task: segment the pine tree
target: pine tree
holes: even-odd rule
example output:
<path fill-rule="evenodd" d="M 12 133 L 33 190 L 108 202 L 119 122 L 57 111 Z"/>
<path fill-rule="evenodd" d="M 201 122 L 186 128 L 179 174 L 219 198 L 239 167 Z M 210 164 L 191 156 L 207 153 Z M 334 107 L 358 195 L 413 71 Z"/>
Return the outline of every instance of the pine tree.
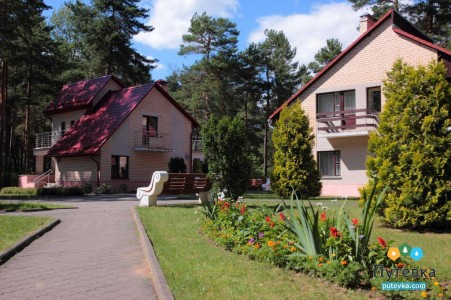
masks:
<path fill-rule="evenodd" d="M 387 0 L 348 0 L 352 3 L 352 7 L 356 10 L 366 7 L 372 8 L 374 18 L 379 18 L 386 13 L 389 9 L 393 9 L 399 12 L 415 25 L 419 29 L 424 33 L 428 35 L 433 39 L 435 43 L 439 44 L 443 47 L 451 49 L 451 42 L 450 38 L 451 34 L 451 12 L 449 0 L 423 0 L 411 1 Z"/>
<path fill-rule="evenodd" d="M 299 103 L 295 103 L 290 106 L 284 108 L 281 112 L 279 120 L 276 122 L 272 137 L 275 149 L 273 173 L 271 177 L 271 187 L 280 197 L 289 198 L 291 193 L 293 189 L 300 198 L 304 198 L 319 196 L 321 191 L 322 186 L 320 180 L 320 175 L 316 161 L 314 159 L 312 150 L 314 139 L 307 115 L 302 109 Z"/>
<path fill-rule="evenodd" d="M 265 121 L 263 125 L 264 129 L 264 168 L 264 176 L 267 177 L 268 173 L 269 160 L 271 149 L 269 146 L 269 129 L 266 120 L 268 120 L 270 113 L 276 109 L 292 95 L 300 85 L 302 78 L 302 71 L 294 60 L 296 53 L 296 48 L 292 48 L 288 40 L 282 31 L 278 32 L 274 30 L 265 30 L 266 39 L 261 43 L 258 46 L 262 59 L 260 68 L 262 81 L 262 91 L 261 104 L 264 108 L 265 116 Z"/>
<path fill-rule="evenodd" d="M 407 65 L 401 61 L 397 61 L 389 73 L 387 79 L 384 83 L 384 94 L 387 100 L 384 110 L 380 116 L 380 121 L 377 134 L 371 134 L 369 142 L 369 150 L 371 154 L 367 159 L 368 176 L 378 178 L 377 191 L 381 191 L 384 186 L 389 185 L 390 189 L 385 195 L 382 214 L 389 225 L 399 228 L 420 229 L 449 229 L 451 218 L 451 136 L 447 129 L 451 124 L 451 85 L 446 79 L 446 70 L 443 63 L 432 62 L 426 67 L 421 66 L 416 69 Z M 375 182 L 371 178 L 368 188 Z"/>
<path fill-rule="evenodd" d="M 131 85 L 136 84 L 145 83 L 150 81 L 150 71 L 155 68 L 154 64 L 157 60 L 148 59 L 132 48 L 131 43 L 133 36 L 140 32 L 151 32 L 153 28 L 142 23 L 141 19 L 148 17 L 148 10 L 137 6 L 139 0 L 94 0 L 91 7 L 79 1 L 67 4 L 73 14 L 68 15 L 73 18 L 70 22 L 79 36 L 77 40 L 78 53 L 83 56 L 84 66 L 87 66 L 90 73 L 96 76 L 107 74 L 114 74 L 121 78 L 124 82 Z"/>

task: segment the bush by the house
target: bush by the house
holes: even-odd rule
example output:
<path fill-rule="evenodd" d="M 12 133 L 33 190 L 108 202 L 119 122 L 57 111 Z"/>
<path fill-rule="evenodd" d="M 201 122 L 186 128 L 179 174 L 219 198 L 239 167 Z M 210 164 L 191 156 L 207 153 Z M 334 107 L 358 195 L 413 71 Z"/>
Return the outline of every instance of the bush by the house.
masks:
<path fill-rule="evenodd" d="M 312 150 L 314 138 L 310 127 L 308 118 L 299 104 L 294 104 L 283 109 L 273 131 L 272 138 L 275 150 L 274 157 L 274 164 L 271 179 L 271 187 L 281 198 L 289 198 L 293 188 L 300 197 L 303 198 L 319 196 L 322 188 L 320 177 L 316 161 L 314 159 Z"/>
<path fill-rule="evenodd" d="M 37 189 L 37 194 L 40 195 L 53 195 L 72 196 L 77 196 L 82 195 L 84 194 L 82 188 L 77 186 L 72 186 L 74 187 L 61 187 L 41 188 Z"/>
<path fill-rule="evenodd" d="M 187 169 L 187 167 L 183 158 L 181 157 L 172 157 L 169 162 L 168 165 L 168 169 L 170 173 L 185 173 Z"/>
<path fill-rule="evenodd" d="M 98 187 L 96 188 L 95 193 L 98 194 L 110 194 L 111 192 L 111 188 L 113 187 L 109 184 L 104 183 L 102 184 Z"/>
<path fill-rule="evenodd" d="M 5 187 L 0 190 L 0 195 L 28 195 L 30 196 L 35 195 L 37 194 L 37 190 L 34 188 L 30 188 L 12 187 Z"/>
<path fill-rule="evenodd" d="M 370 178 L 378 177 L 377 191 L 381 191 L 385 185 L 390 185 L 380 212 L 387 223 L 396 228 L 449 230 L 451 223 L 451 133 L 446 130 L 451 126 L 451 85 L 446 78 L 446 70 L 443 62 L 432 62 L 426 67 L 414 68 L 398 60 L 387 75 L 388 79 L 384 83 L 384 94 L 387 100 L 384 110 L 381 114 L 378 131 L 370 136 L 368 149 L 371 154 L 367 160 L 368 174 Z M 374 184 L 372 178 L 368 185 Z"/>
<path fill-rule="evenodd" d="M 82 184 L 81 188 L 84 194 L 89 194 L 91 193 L 93 189 L 92 185 L 88 183 L 83 183 L 85 184 Z"/>

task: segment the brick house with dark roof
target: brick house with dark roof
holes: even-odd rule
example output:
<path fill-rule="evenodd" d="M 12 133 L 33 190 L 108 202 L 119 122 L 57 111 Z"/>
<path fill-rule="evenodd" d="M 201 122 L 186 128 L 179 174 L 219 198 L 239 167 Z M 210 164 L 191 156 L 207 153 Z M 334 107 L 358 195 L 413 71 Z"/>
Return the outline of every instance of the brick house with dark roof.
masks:
<path fill-rule="evenodd" d="M 36 169 L 38 174 L 53 168 L 56 185 L 65 186 L 79 186 L 88 183 L 95 187 L 103 183 L 111 184 L 114 189 L 125 188 L 133 190 L 140 186 L 148 184 L 154 171 L 167 169 L 167 165 L 171 157 L 183 157 L 190 172 L 192 164 L 192 133 L 198 126 L 197 121 L 191 116 L 168 94 L 165 83 L 161 81 L 132 87 L 127 87 L 113 75 L 66 84 L 43 113 L 52 120 L 52 132 L 38 134 L 34 151 L 36 158 Z"/>
<path fill-rule="evenodd" d="M 448 77 L 451 77 L 451 52 L 434 44 L 431 40 L 396 12 L 391 10 L 378 20 L 369 15 L 362 15 L 360 25 L 361 35 L 339 55 L 327 65 L 311 80 L 299 90 L 270 116 L 269 122 L 275 122 L 282 108 L 288 105 L 298 104 L 306 111 L 315 136 L 314 153 L 322 176 L 323 196 L 359 196 L 358 188 L 367 183 L 366 169 L 365 165 L 369 135 L 373 131 L 377 131 L 379 113 L 384 106 L 383 81 L 397 59 L 401 58 L 405 62 L 413 66 L 426 65 L 433 60 L 443 61 L 447 67 Z"/>

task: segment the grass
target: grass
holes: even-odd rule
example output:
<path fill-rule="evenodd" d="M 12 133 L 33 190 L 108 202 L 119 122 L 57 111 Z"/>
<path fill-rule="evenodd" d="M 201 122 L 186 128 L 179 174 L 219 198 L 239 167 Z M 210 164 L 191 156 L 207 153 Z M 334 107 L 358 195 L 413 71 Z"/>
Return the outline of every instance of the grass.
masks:
<path fill-rule="evenodd" d="M 161 266 L 176 299 L 299 299 L 300 295 L 306 299 L 366 299 L 367 295 L 361 292 L 346 290 L 325 282 L 286 270 L 277 268 L 269 264 L 251 261 L 245 257 L 234 254 L 213 245 L 200 235 L 198 218 L 203 217 L 196 207 L 148 207 L 138 209 L 140 217 L 152 242 Z"/>
<path fill-rule="evenodd" d="M 5 202 L 1 201 L 0 204 L 0 211 L 12 212 L 15 211 L 30 211 L 43 210 L 62 209 L 73 208 L 73 206 L 58 204 L 47 203 L 39 202 Z"/>
<path fill-rule="evenodd" d="M 29 234 L 46 225 L 52 222 L 54 218 L 44 217 L 39 217 L 17 216 L 10 216 L 2 215 L 0 218 L 0 251 L 3 251 L 9 248 Z"/>

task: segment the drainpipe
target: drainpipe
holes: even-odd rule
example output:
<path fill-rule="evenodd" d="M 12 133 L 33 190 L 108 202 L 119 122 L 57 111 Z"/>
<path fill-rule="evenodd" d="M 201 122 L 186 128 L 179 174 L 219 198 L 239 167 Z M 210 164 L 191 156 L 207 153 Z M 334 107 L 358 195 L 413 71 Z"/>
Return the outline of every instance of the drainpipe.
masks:
<path fill-rule="evenodd" d="M 93 156 L 90 156 L 90 159 L 94 161 L 96 164 L 97 171 L 96 174 L 96 187 L 99 187 L 100 185 L 100 162 L 96 160 Z"/>

